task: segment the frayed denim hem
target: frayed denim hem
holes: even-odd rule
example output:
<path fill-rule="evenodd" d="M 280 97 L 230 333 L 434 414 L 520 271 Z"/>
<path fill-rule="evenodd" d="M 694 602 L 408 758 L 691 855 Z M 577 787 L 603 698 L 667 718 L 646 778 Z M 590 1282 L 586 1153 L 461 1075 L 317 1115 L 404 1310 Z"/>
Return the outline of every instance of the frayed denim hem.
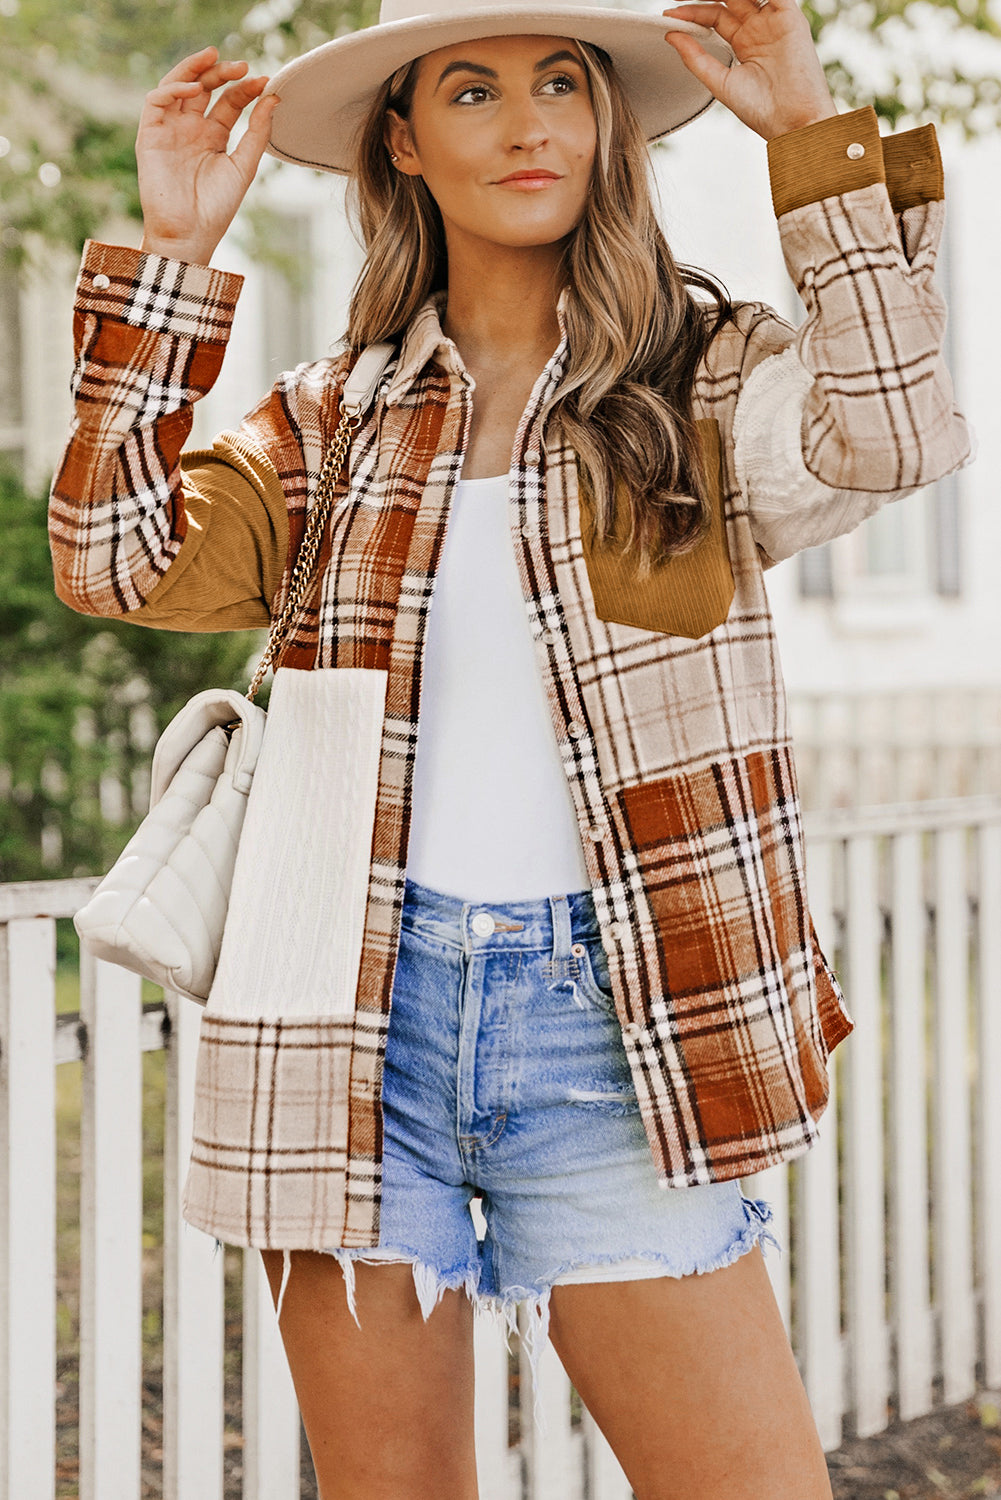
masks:
<path fill-rule="evenodd" d="M 337 1261 L 343 1273 L 348 1308 L 359 1330 L 361 1326 L 356 1307 L 354 1262 L 359 1261 L 372 1264 L 395 1263 L 412 1263 L 415 1288 L 423 1319 L 425 1323 L 446 1290 L 464 1289 L 469 1300 L 475 1304 L 481 1272 L 480 1265 L 458 1267 L 442 1272 L 420 1259 L 417 1252 L 403 1246 L 381 1247 L 323 1249 L 322 1253 L 329 1255 Z M 283 1250 L 283 1273 L 276 1306 L 276 1318 L 280 1321 L 282 1303 L 291 1272 L 291 1250 Z"/>
<path fill-rule="evenodd" d="M 543 1349 L 548 1339 L 552 1288 L 562 1276 L 580 1269 L 614 1265 L 622 1262 L 647 1261 L 651 1267 L 648 1277 L 632 1269 L 622 1277 L 626 1280 L 651 1279 L 665 1274 L 677 1279 L 694 1274 L 703 1274 L 730 1266 L 761 1241 L 763 1255 L 765 1244 L 771 1244 L 781 1255 L 781 1244 L 766 1227 L 773 1219 L 773 1210 L 765 1200 L 748 1198 L 741 1194 L 748 1223 L 727 1249 L 709 1263 L 680 1270 L 673 1264 L 674 1258 L 657 1252 L 638 1252 L 632 1256 L 608 1255 L 567 1262 L 559 1266 L 533 1287 L 508 1287 L 503 1294 L 480 1294 L 476 1304 L 499 1315 L 505 1322 L 509 1353 L 511 1333 L 518 1333 L 518 1306 L 527 1303 L 526 1327 L 520 1335 L 522 1346 L 529 1359 L 533 1397 L 533 1419 L 538 1436 L 544 1437 L 547 1432 L 545 1413 L 540 1400 L 539 1363 Z"/>
<path fill-rule="evenodd" d="M 481 1265 L 461 1266 L 442 1272 L 421 1259 L 417 1252 L 404 1246 L 323 1250 L 339 1262 L 344 1276 L 348 1308 L 358 1328 L 362 1329 L 356 1308 L 354 1263 L 412 1263 L 415 1289 L 425 1323 L 446 1290 L 464 1289 L 477 1315 L 488 1314 L 501 1321 L 509 1353 L 511 1335 L 516 1333 L 529 1362 L 533 1400 L 533 1423 L 540 1438 L 547 1435 L 547 1423 L 540 1397 L 539 1362 L 549 1334 L 550 1302 L 553 1285 L 570 1272 L 628 1262 L 632 1268 L 621 1279 L 652 1279 L 663 1274 L 677 1279 L 694 1274 L 703 1274 L 729 1266 L 760 1242 L 763 1250 L 770 1243 L 781 1255 L 782 1247 L 766 1226 L 773 1221 L 773 1210 L 765 1200 L 742 1196 L 747 1223 L 726 1250 L 706 1264 L 677 1269 L 676 1258 L 659 1252 L 640 1252 L 627 1256 L 617 1254 L 566 1261 L 533 1286 L 510 1286 L 502 1293 L 480 1293 Z M 283 1272 L 275 1316 L 280 1320 L 282 1304 L 291 1269 L 291 1249 L 283 1250 Z M 518 1327 L 518 1307 L 526 1303 L 526 1325 L 523 1331 Z M 638 1260 L 650 1263 L 648 1277 L 637 1271 L 632 1263 Z"/>

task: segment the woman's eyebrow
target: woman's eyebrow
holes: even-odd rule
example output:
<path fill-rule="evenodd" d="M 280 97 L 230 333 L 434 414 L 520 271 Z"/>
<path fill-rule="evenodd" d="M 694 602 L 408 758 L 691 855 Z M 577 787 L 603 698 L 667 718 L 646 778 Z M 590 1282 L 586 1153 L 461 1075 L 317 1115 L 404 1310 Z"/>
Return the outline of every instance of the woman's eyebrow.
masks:
<path fill-rule="evenodd" d="M 466 71 L 495 80 L 499 76 L 494 69 L 466 60 L 453 60 L 443 70 L 435 87 L 435 93 L 448 76 L 456 72 Z M 572 62 L 580 66 L 580 58 L 568 50 L 564 49 L 551 54 L 535 64 L 533 71 L 538 72 L 558 62 Z"/>

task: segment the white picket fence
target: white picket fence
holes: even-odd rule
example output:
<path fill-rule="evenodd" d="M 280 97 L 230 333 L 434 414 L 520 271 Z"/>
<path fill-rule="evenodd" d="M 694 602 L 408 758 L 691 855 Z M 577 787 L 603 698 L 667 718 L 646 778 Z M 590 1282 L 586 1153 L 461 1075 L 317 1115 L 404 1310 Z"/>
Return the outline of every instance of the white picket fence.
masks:
<path fill-rule="evenodd" d="M 866 1435 L 1001 1382 L 1001 797 L 877 808 L 808 819 L 811 906 L 821 940 L 843 978 L 857 1030 L 831 1060 L 834 1093 L 816 1145 L 804 1158 L 744 1180 L 745 1192 L 771 1201 L 783 1255 L 765 1258 L 826 1450 L 850 1433 Z M 47 1500 L 55 1494 L 55 1078 L 58 1065 L 82 1058 L 79 1500 L 141 1500 L 141 1477 L 142 1113 L 141 1052 L 166 1046 L 168 1080 L 165 1170 L 163 1500 L 224 1500 L 224 1259 L 210 1238 L 182 1223 L 177 1205 L 189 1149 L 193 1072 L 200 1012 L 187 1002 L 142 1008 L 138 980 L 114 967 L 83 961 L 80 1015 L 54 1018 L 55 920 L 72 915 L 94 885 L 90 880 L 0 886 L 0 1500 Z M 519 1370 L 523 1436 L 509 1447 L 510 1357 L 497 1327 L 476 1320 L 476 1421 L 481 1500 L 629 1500 L 633 1492 L 588 1413 L 572 1415 L 570 1385 L 550 1345 L 539 1372 L 550 1432 L 541 1444 L 533 1439 L 528 1361 Z M 242 1493 L 246 1500 L 293 1500 L 300 1495 L 300 1424 L 258 1252 L 244 1252 L 242 1324 Z"/>
<path fill-rule="evenodd" d="M 893 691 L 792 693 L 789 704 L 802 806 L 817 810 L 993 794 L 1001 787 L 1001 691 L 988 687 L 903 688 Z"/>

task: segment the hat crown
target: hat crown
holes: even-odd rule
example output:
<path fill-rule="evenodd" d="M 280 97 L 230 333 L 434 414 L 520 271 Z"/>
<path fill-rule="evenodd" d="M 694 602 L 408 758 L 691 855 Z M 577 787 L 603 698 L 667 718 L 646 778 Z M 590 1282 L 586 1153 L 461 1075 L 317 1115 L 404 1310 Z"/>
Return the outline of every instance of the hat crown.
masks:
<path fill-rule="evenodd" d="M 454 0 L 382 0 L 380 8 L 380 24 L 404 21 L 416 21 L 447 16 L 459 22 L 466 12 L 478 13 L 493 11 L 510 11 L 512 0 L 476 0 L 468 6 L 455 5 Z M 545 10 L 553 10 L 563 8 L 579 12 L 582 8 L 598 8 L 599 0 L 546 0 Z M 613 7 L 616 0 L 611 0 Z"/>

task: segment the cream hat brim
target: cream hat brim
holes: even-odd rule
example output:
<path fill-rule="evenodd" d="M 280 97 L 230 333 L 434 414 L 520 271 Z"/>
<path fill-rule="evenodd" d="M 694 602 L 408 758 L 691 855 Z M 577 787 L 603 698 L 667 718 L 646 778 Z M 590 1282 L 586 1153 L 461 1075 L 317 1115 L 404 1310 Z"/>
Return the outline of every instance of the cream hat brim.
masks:
<path fill-rule="evenodd" d="M 459 42 L 500 35 L 532 34 L 570 37 L 595 44 L 608 52 L 648 141 L 685 126 L 712 105 L 714 96 L 691 74 L 664 37 L 669 29 L 694 34 L 712 55 L 729 67 L 735 61 L 730 47 L 711 30 L 661 16 L 594 7 L 497 5 L 448 14 L 426 15 L 371 26 L 327 42 L 285 65 L 270 80 L 263 93 L 281 96 L 272 118 L 268 153 L 284 160 L 326 171 L 349 174 L 353 169 L 355 138 L 382 84 L 401 66 L 419 56 Z"/>

